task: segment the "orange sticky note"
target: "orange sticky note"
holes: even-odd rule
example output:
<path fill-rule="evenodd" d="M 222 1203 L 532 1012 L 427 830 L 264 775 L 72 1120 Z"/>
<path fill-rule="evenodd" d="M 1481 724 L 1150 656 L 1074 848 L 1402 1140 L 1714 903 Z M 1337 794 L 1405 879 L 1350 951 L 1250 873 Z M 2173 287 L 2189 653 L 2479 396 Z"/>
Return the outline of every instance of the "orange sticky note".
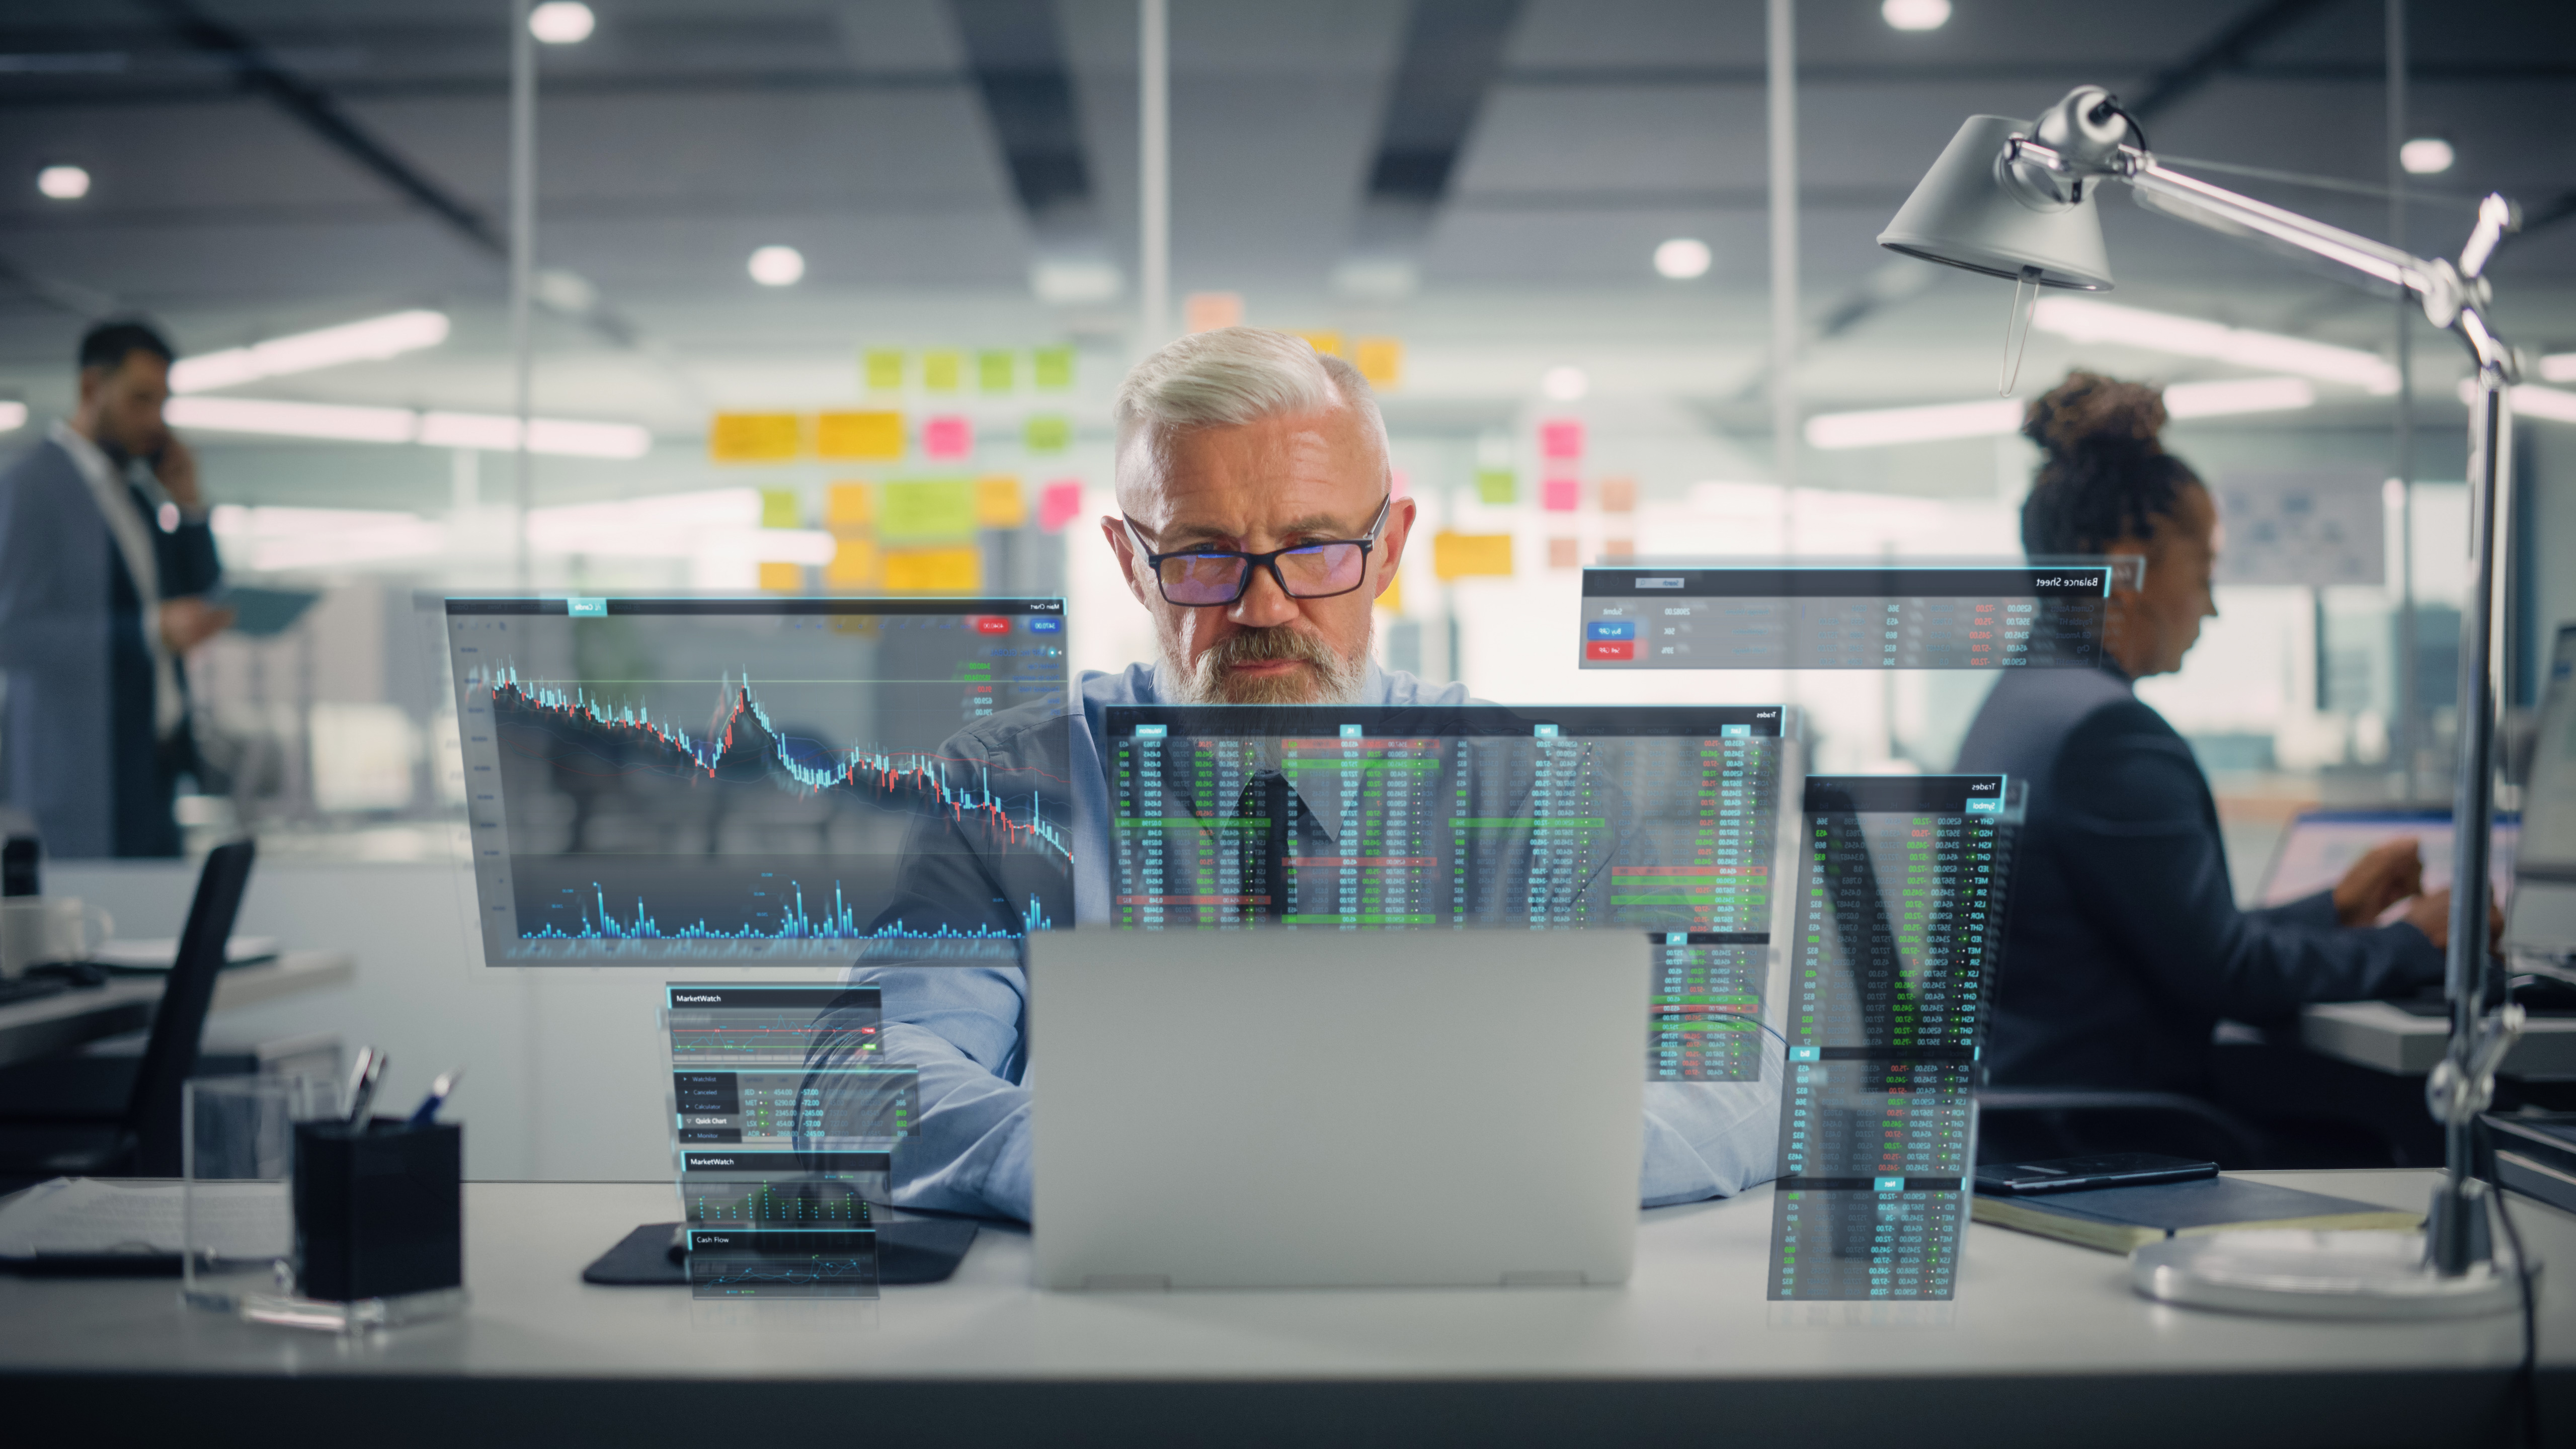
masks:
<path fill-rule="evenodd" d="M 1613 538 L 1604 541 L 1602 557 L 1607 562 L 1626 562 L 1634 559 L 1636 555 L 1636 544 L 1633 539 L 1621 538 Z"/>
<path fill-rule="evenodd" d="M 798 455 L 801 433 L 798 416 L 792 413 L 716 413 L 711 420 L 708 436 L 710 460 L 720 463 L 761 463 L 791 461 Z"/>
<path fill-rule="evenodd" d="M 1443 530 L 1434 536 L 1434 572 L 1443 581 L 1476 576 L 1510 577 L 1514 572 L 1511 534 L 1466 534 Z"/>
<path fill-rule="evenodd" d="M 903 455 L 905 440 L 904 415 L 897 411 L 835 411 L 821 413 L 817 418 L 815 450 L 818 457 L 829 459 L 898 459 Z"/>
<path fill-rule="evenodd" d="M 873 517 L 873 496 L 871 486 L 864 482 L 853 481 L 832 483 L 826 488 L 825 526 L 837 534 L 867 529 Z"/>
<path fill-rule="evenodd" d="M 834 556 L 825 569 L 824 580 L 826 587 L 838 590 L 863 590 L 877 587 L 878 555 L 874 544 L 864 538 L 843 538 L 837 545 Z"/>
<path fill-rule="evenodd" d="M 1188 332 L 1195 333 L 1221 329 L 1238 325 L 1244 320 L 1244 305 L 1242 295 L 1232 292 L 1203 292 L 1189 294 L 1185 302 L 1185 325 Z"/>
<path fill-rule="evenodd" d="M 1548 566 L 1552 569 L 1569 569 L 1578 567 L 1580 562 L 1578 539 L 1571 537 L 1551 537 L 1548 541 Z"/>
<path fill-rule="evenodd" d="M 1404 350 L 1400 340 L 1391 337 L 1359 338 L 1355 344 L 1352 360 L 1365 379 L 1374 387 L 1388 389 L 1398 386 L 1401 378 Z"/>
<path fill-rule="evenodd" d="M 1636 480 L 1629 477 L 1608 477 L 1600 480 L 1597 488 L 1598 507 L 1605 513 L 1632 513 L 1636 510 L 1639 492 Z"/>
<path fill-rule="evenodd" d="M 763 591 L 782 592 L 801 592 L 804 586 L 804 569 L 798 564 L 779 562 L 761 562 L 759 566 L 759 586 Z"/>
<path fill-rule="evenodd" d="M 982 588 L 982 551 L 975 548 L 888 550 L 883 557 L 883 586 L 889 593 L 973 593 Z"/>
<path fill-rule="evenodd" d="M 977 525 L 983 528 L 1019 528 L 1027 521 L 1027 509 L 1019 478 L 998 476 L 977 479 L 975 483 L 974 502 Z"/>

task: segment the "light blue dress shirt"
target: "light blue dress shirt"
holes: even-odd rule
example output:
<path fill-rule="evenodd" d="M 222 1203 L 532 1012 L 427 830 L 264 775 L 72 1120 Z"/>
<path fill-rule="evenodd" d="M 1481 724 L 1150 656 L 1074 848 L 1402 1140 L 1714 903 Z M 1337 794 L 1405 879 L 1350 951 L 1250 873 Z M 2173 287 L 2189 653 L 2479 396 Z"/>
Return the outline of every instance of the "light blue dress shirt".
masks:
<path fill-rule="evenodd" d="M 920 1075 L 915 1135 L 894 1154 L 892 1192 L 895 1205 L 1031 1218 L 1032 1184 L 1025 977 L 1009 966 L 872 969 L 858 976 L 883 987 L 884 1060 L 917 1064 Z M 1650 1207 L 1736 1193 L 1775 1176 L 1782 1054 L 1778 1040 L 1767 1035 L 1761 1083 L 1646 1084 L 1640 1201 Z M 1098 742 L 1108 707 L 1164 703 L 1153 666 L 1138 664 L 1116 674 L 1085 672 L 1078 683 L 1082 711 L 1069 719 L 1075 797 L 1075 905 L 1078 926 L 1105 926 L 1111 918 L 1107 784 Z M 1374 706 L 1455 705 L 1473 703 L 1461 685 L 1431 686 L 1409 674 L 1384 672 L 1371 664 L 1358 702 Z"/>

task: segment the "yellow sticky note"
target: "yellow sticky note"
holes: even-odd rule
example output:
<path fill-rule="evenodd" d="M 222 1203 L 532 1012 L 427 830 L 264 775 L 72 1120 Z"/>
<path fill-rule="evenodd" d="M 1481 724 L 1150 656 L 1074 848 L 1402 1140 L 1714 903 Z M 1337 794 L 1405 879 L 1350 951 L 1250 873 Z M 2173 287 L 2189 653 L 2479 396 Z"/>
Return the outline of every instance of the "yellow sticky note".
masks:
<path fill-rule="evenodd" d="M 1321 355 L 1344 356 L 1344 335 L 1338 330 L 1318 331 L 1301 331 L 1294 334 L 1307 342 L 1314 351 Z"/>
<path fill-rule="evenodd" d="M 804 586 L 804 570 L 799 564 L 778 562 L 761 562 L 759 566 L 759 586 L 763 591 L 782 592 L 801 592 Z"/>
<path fill-rule="evenodd" d="M 1397 338 L 1359 338 L 1355 345 L 1352 360 L 1365 379 L 1378 388 L 1394 388 L 1400 384 L 1403 361 L 1403 344 Z"/>
<path fill-rule="evenodd" d="M 1015 357 L 1010 351 L 988 350 L 977 353 L 978 386 L 984 392 L 1007 392 L 1014 387 Z"/>
<path fill-rule="evenodd" d="M 827 588 L 839 590 L 863 590 L 878 587 L 878 553 L 874 543 L 862 538 L 846 538 L 839 541 L 834 556 L 825 568 L 824 581 Z"/>
<path fill-rule="evenodd" d="M 871 487 L 866 482 L 834 482 L 826 487 L 825 526 L 836 533 L 863 530 L 870 524 L 873 515 Z"/>
<path fill-rule="evenodd" d="M 894 459 L 902 457 L 905 442 L 904 415 L 896 411 L 836 411 L 820 413 L 816 421 L 815 454 L 825 459 Z"/>
<path fill-rule="evenodd" d="M 1434 537 L 1434 572 L 1443 581 L 1472 576 L 1510 576 L 1514 573 L 1512 535 L 1506 533 L 1490 534 L 1465 534 L 1443 530 Z"/>
<path fill-rule="evenodd" d="M 980 527 L 1008 529 L 1023 527 L 1027 518 L 1027 509 L 1019 478 L 1006 476 L 976 479 L 974 492 L 976 521 Z"/>
<path fill-rule="evenodd" d="M 938 392 L 954 392 L 960 387 L 962 367 L 962 355 L 955 350 L 927 351 L 922 355 L 922 383 L 927 390 Z"/>
<path fill-rule="evenodd" d="M 897 390 L 903 386 L 904 372 L 904 355 L 900 350 L 886 349 L 869 349 L 863 353 L 863 373 L 866 387 L 872 390 L 884 391 Z"/>
<path fill-rule="evenodd" d="M 889 593 L 974 593 L 982 588 L 982 550 L 970 548 L 890 550 L 883 557 L 883 586 Z"/>
<path fill-rule="evenodd" d="M 708 435 L 710 460 L 721 463 L 762 463 L 794 460 L 799 451 L 801 431 L 798 416 L 792 413 L 716 413 L 711 421 Z"/>
<path fill-rule="evenodd" d="M 967 479 L 897 481 L 884 484 L 877 530 L 880 537 L 888 541 L 965 538 L 973 534 L 977 525 L 975 489 Z"/>
<path fill-rule="evenodd" d="M 794 529 L 803 527 L 801 499 L 795 489 L 761 489 L 761 527 L 766 528 Z"/>
<path fill-rule="evenodd" d="M 1072 386 L 1074 379 L 1075 351 L 1070 345 L 1035 348 L 1033 356 L 1034 386 L 1043 389 L 1064 389 Z"/>
<path fill-rule="evenodd" d="M 1047 414 L 1028 417 L 1024 426 L 1024 445 L 1029 451 L 1047 453 L 1060 452 L 1070 444 L 1070 422 L 1062 415 Z"/>
<path fill-rule="evenodd" d="M 1392 613 L 1400 613 L 1402 602 L 1402 585 L 1400 572 L 1387 578 L 1385 587 L 1375 600 L 1376 606 Z"/>

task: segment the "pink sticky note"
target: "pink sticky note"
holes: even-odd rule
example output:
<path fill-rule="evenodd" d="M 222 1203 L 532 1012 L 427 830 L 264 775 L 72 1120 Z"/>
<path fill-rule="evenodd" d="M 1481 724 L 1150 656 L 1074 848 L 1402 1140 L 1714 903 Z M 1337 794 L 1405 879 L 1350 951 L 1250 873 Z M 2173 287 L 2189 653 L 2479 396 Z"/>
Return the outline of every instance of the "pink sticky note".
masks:
<path fill-rule="evenodd" d="M 1042 531 L 1050 533 L 1059 532 L 1080 513 L 1082 505 L 1082 483 L 1075 479 L 1065 479 L 1047 483 L 1041 493 L 1039 507 L 1039 523 Z"/>
<path fill-rule="evenodd" d="M 1544 457 L 1552 459 L 1577 459 L 1584 454 L 1584 424 L 1578 419 L 1556 419 L 1542 422 L 1540 426 L 1541 450 Z"/>
<path fill-rule="evenodd" d="M 1578 510 L 1580 500 L 1580 483 L 1576 478 L 1548 478 L 1542 482 L 1542 506 L 1545 511 L 1570 512 Z"/>
<path fill-rule="evenodd" d="M 963 458 L 972 451 L 972 431 L 970 419 L 961 415 L 938 415 L 927 419 L 924 426 L 923 447 L 925 454 L 932 458 Z"/>

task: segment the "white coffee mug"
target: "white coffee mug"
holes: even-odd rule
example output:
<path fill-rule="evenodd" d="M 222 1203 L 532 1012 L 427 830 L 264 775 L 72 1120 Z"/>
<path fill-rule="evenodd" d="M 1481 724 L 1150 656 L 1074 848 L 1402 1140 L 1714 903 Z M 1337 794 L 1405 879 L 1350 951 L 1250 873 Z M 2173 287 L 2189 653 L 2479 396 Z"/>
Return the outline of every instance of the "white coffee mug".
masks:
<path fill-rule="evenodd" d="M 29 966 L 51 962 L 86 960 L 113 935 L 113 920 L 107 911 L 71 897 L 28 896 L 0 899 L 0 977 L 19 977 Z"/>

